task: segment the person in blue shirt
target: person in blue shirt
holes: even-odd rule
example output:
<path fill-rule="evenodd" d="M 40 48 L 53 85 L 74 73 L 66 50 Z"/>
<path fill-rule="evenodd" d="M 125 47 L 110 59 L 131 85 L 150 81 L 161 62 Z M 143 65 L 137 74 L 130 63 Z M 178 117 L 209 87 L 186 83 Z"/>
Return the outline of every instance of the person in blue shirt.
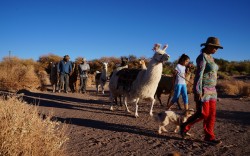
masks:
<path fill-rule="evenodd" d="M 65 55 L 63 59 L 64 60 L 61 60 L 58 64 L 58 75 L 60 79 L 59 91 L 60 93 L 61 89 L 64 89 L 65 93 L 68 93 L 69 79 L 69 77 L 72 73 L 72 64 L 70 60 L 69 62 L 70 58 L 69 55 Z"/>

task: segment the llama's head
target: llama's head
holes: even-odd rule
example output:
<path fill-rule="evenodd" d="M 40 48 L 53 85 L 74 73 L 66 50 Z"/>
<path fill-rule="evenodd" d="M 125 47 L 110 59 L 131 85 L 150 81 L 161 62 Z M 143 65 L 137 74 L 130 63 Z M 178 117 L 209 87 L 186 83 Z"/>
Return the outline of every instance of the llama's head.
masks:
<path fill-rule="evenodd" d="M 57 62 L 50 62 L 49 66 L 52 68 L 58 67 L 57 66 Z"/>
<path fill-rule="evenodd" d="M 108 62 L 104 62 L 102 63 L 103 65 L 103 69 L 107 70 L 108 68 Z"/>
<path fill-rule="evenodd" d="M 154 57 L 153 55 L 153 59 L 154 59 L 159 62 L 163 62 L 168 60 L 170 56 L 166 53 L 166 48 L 167 50 L 168 45 L 164 45 L 162 49 L 160 49 L 161 44 L 160 46 L 160 44 L 155 44 L 153 48 L 153 49 L 155 52 Z"/>
<path fill-rule="evenodd" d="M 139 59 L 139 64 L 141 65 L 145 65 L 145 60 L 143 59 Z"/>
<path fill-rule="evenodd" d="M 126 57 L 121 57 L 121 66 L 126 66 L 128 63 L 128 58 Z"/>

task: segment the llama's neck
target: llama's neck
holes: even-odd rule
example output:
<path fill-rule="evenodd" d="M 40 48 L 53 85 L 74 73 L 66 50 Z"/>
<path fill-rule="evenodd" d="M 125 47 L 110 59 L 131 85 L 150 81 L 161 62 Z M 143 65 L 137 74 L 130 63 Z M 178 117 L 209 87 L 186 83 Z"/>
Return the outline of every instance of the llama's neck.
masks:
<path fill-rule="evenodd" d="M 185 75 L 185 78 L 188 82 L 190 80 L 192 72 L 191 74 L 191 72 L 187 72 Z"/>
<path fill-rule="evenodd" d="M 103 69 L 101 75 L 101 79 L 106 79 L 107 75 L 107 68 L 105 69 Z"/>
<path fill-rule="evenodd" d="M 153 59 L 149 62 L 148 67 L 146 67 L 147 69 L 144 79 L 147 79 L 147 82 L 152 82 L 152 85 L 156 80 L 157 82 L 158 80 L 157 85 L 159 81 L 161 77 L 163 66 L 162 68 L 162 63 L 160 63 L 154 59 Z"/>
<path fill-rule="evenodd" d="M 145 62 L 141 62 L 140 65 L 141 63 L 141 69 L 147 69 Z"/>
<path fill-rule="evenodd" d="M 158 63 L 156 60 L 152 59 L 149 63 L 147 68 L 146 70 L 142 70 L 138 76 L 135 83 L 133 85 L 133 90 L 132 94 L 130 94 L 133 98 L 137 97 L 144 98 L 153 98 L 157 88 L 159 82 L 161 77 L 162 71 L 162 63 Z"/>
<path fill-rule="evenodd" d="M 146 63 L 142 63 L 141 66 L 142 69 L 147 69 L 146 65 L 144 64 Z"/>

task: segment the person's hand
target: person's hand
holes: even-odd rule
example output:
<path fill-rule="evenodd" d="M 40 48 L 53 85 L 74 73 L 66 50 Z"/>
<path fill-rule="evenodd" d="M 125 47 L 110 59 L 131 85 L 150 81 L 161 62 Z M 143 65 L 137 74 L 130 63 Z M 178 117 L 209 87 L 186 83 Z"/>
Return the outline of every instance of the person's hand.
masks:
<path fill-rule="evenodd" d="M 202 94 L 196 94 L 195 97 L 195 101 L 201 101 L 202 97 Z"/>
<path fill-rule="evenodd" d="M 57 78 L 59 78 L 59 71 L 57 74 Z"/>
<path fill-rule="evenodd" d="M 74 72 L 70 72 L 69 76 L 70 74 L 70 77 L 73 73 Z"/>

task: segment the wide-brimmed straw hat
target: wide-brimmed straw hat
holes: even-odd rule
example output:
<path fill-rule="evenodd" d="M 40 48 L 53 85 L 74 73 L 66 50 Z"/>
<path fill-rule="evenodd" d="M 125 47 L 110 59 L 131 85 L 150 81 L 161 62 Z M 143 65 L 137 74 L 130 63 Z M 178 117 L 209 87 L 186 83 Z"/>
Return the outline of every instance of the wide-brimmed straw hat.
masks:
<path fill-rule="evenodd" d="M 223 48 L 220 44 L 219 39 L 215 37 L 209 37 L 206 42 L 207 43 L 202 43 L 201 46 L 207 46 L 208 45 L 217 47 L 221 49 L 223 49 Z"/>

